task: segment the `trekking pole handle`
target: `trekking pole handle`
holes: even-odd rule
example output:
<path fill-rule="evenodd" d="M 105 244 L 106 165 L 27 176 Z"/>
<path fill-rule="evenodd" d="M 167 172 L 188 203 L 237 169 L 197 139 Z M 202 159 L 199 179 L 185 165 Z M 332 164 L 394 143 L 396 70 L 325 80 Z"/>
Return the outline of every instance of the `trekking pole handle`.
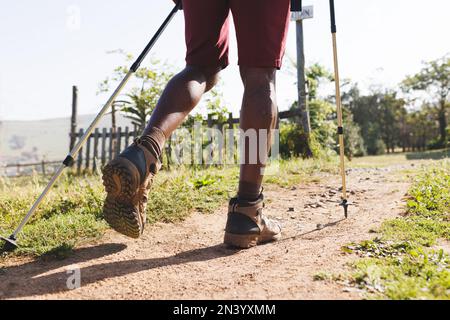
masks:
<path fill-rule="evenodd" d="M 176 4 L 156 33 L 145 48 L 144 50 L 133 64 L 130 69 L 133 73 L 137 71 L 139 68 L 142 62 L 146 57 L 152 48 L 174 16 L 177 12 L 177 11 L 181 10 L 182 4 L 181 0 L 179 0 Z"/>
<path fill-rule="evenodd" d="M 336 21 L 335 14 L 335 9 L 334 0 L 329 0 L 330 4 L 330 8 L 331 24 L 331 32 L 333 33 L 337 33 Z"/>

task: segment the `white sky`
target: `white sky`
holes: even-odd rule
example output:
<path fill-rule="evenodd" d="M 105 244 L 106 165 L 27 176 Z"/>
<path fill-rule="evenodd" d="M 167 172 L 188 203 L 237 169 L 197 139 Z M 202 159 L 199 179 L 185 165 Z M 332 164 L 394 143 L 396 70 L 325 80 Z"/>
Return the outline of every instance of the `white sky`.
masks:
<path fill-rule="evenodd" d="M 0 120 L 26 120 L 69 116 L 71 109 L 71 85 L 78 85 L 80 92 L 80 114 L 95 114 L 107 97 L 96 95 L 98 84 L 122 61 L 119 57 L 107 55 L 106 51 L 121 48 L 136 55 L 140 52 L 172 7 L 171 0 L 39 0 L 1 1 L 0 8 Z M 450 51 L 450 0 L 336 0 L 338 36 L 341 76 L 360 83 L 363 88 L 368 88 L 372 85 L 394 86 L 407 75 L 419 71 L 422 61 L 439 58 Z M 331 38 L 329 28 L 328 0 L 304 0 L 305 5 L 313 4 L 315 8 L 315 19 L 305 21 L 305 42 L 307 63 L 319 62 L 332 70 Z M 177 68 L 184 66 L 184 31 L 182 14 L 180 12 L 154 48 L 153 55 L 160 59 L 166 60 Z M 223 91 L 228 108 L 237 114 L 241 98 L 242 89 L 236 64 L 236 45 L 233 38 L 231 52 L 231 64 L 223 73 Z M 296 90 L 293 77 L 289 75 L 284 67 L 278 78 L 278 97 L 280 110 L 284 110 L 295 100 Z M 288 43 L 287 53 L 295 58 L 295 30 L 292 22 Z M 71 17 L 75 16 L 78 10 L 80 14 L 79 26 Z"/>

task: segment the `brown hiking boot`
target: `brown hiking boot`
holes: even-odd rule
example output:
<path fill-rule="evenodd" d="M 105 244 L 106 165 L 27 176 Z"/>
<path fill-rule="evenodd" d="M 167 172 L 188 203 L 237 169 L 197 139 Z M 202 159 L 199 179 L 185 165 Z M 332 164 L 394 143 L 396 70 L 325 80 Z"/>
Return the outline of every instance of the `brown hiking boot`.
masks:
<path fill-rule="evenodd" d="M 105 219 L 111 227 L 120 233 L 132 238 L 139 238 L 143 232 L 146 221 L 146 210 L 148 193 L 152 184 L 154 176 L 161 167 L 161 163 L 157 157 L 144 145 L 142 139 L 136 139 L 134 143 L 120 154 L 117 158 L 108 163 L 103 169 L 103 181 L 107 194 L 103 211 Z"/>
<path fill-rule="evenodd" d="M 256 201 L 249 201 L 241 200 L 238 198 L 232 198 L 229 203 L 229 209 L 228 218 L 225 231 L 224 242 L 227 245 L 242 248 L 249 248 L 264 243 L 281 239 L 281 226 L 276 222 L 264 216 L 262 212 L 264 206 L 262 193 Z"/>

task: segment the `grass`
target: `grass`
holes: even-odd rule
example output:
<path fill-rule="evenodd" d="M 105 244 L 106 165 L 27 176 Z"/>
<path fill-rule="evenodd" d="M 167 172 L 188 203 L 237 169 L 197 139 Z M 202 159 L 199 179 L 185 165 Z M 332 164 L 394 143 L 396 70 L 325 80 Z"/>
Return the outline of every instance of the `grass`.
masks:
<path fill-rule="evenodd" d="M 101 186 L 94 177 L 88 177 L 78 179 L 66 174 L 58 183 L 41 205 L 39 209 L 26 226 L 20 239 L 21 246 L 15 254 L 28 255 L 42 255 L 59 247 L 63 248 L 72 247 L 88 239 L 93 239 L 102 235 L 107 227 L 101 216 L 101 209 L 103 201 L 103 192 Z M 0 232 L 4 235 L 9 235 L 22 218 L 43 188 L 43 179 L 35 177 L 27 183 L 22 180 L 17 182 L 3 180 L 0 197 Z"/>
<path fill-rule="evenodd" d="M 404 165 L 409 164 L 413 159 L 415 163 L 426 162 L 430 160 L 440 160 L 450 158 L 450 149 L 441 149 L 443 150 L 438 150 L 419 152 L 397 153 L 378 156 L 370 156 L 358 158 L 354 158 L 352 162 L 348 165 L 355 168 L 366 168 L 385 167 L 393 165 Z"/>
<path fill-rule="evenodd" d="M 69 172 L 58 181 L 24 229 L 20 237 L 20 248 L 13 254 L 31 256 L 52 255 L 56 257 L 66 257 L 74 247 L 101 237 L 108 228 L 102 217 L 102 207 L 105 196 L 100 177 L 96 175 L 74 176 Z M 193 211 L 210 213 L 222 206 L 235 194 L 239 171 L 237 167 L 228 167 L 190 168 L 180 167 L 172 171 L 161 171 L 157 177 L 149 197 L 147 217 L 149 223 L 182 221 Z M 19 223 L 46 185 L 48 177 L 36 176 L 30 178 L 8 179 L 0 179 L 0 235 L 9 235 Z M 266 183 L 288 188 L 302 182 L 309 182 L 318 179 L 313 173 L 322 172 L 337 173 L 336 161 L 308 160 L 293 159 L 288 161 L 280 161 L 279 166 L 267 171 Z M 3 253 L 3 258 L 8 256 Z"/>
<path fill-rule="evenodd" d="M 345 252 L 358 254 L 361 258 L 352 265 L 354 272 L 347 278 L 353 285 L 369 293 L 368 298 L 389 299 L 450 299 L 450 260 L 449 253 L 437 248 L 438 240 L 450 241 L 450 163 L 444 161 L 441 166 L 428 169 L 418 177 L 409 191 L 409 197 L 406 215 L 383 223 L 375 239 L 356 244 L 351 244 L 341 249 Z"/>

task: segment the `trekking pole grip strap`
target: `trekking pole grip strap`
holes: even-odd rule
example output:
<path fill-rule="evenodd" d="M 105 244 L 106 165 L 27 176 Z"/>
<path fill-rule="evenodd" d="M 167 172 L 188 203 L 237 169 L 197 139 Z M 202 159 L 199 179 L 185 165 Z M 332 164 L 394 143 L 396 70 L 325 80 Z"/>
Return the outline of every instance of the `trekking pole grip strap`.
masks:
<path fill-rule="evenodd" d="M 337 31 L 336 22 L 335 13 L 335 9 L 334 0 L 330 0 L 330 7 L 331 25 L 331 31 L 332 33 L 336 33 Z"/>

